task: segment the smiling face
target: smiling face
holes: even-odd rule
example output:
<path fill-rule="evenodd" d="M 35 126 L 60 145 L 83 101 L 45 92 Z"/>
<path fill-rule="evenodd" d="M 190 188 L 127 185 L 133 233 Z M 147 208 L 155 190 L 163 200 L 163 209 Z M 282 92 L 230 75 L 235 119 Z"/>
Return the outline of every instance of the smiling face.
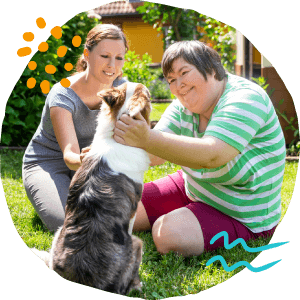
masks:
<path fill-rule="evenodd" d="M 192 112 L 202 115 L 208 118 L 210 117 L 216 104 L 223 92 L 223 81 L 219 81 L 214 78 L 214 73 L 211 75 L 207 74 L 207 81 L 194 65 L 188 63 L 182 58 L 177 58 L 172 65 L 172 69 L 167 76 L 167 80 L 169 83 L 172 94 L 178 98 L 182 105 Z"/>
<path fill-rule="evenodd" d="M 121 74 L 124 63 L 124 58 L 126 50 L 123 40 L 105 39 L 101 41 L 90 51 L 86 49 L 86 53 L 85 58 L 87 62 L 88 66 L 87 72 L 89 76 L 91 76 L 95 79 L 102 84 L 108 85 L 112 85 L 113 81 Z"/>

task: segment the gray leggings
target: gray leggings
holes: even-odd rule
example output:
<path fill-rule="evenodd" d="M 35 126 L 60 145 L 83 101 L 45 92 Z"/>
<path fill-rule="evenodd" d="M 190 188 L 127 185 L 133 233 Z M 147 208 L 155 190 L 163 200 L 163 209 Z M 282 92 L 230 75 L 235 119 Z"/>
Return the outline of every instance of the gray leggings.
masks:
<path fill-rule="evenodd" d="M 63 160 L 50 160 L 50 161 L 35 163 L 25 163 L 22 167 L 22 173 L 23 181 L 27 195 L 34 208 L 44 224 L 45 224 L 49 231 L 56 231 L 59 227 L 63 225 L 65 213 L 65 208 L 71 179 L 75 172 L 70 170 L 66 165 Z"/>

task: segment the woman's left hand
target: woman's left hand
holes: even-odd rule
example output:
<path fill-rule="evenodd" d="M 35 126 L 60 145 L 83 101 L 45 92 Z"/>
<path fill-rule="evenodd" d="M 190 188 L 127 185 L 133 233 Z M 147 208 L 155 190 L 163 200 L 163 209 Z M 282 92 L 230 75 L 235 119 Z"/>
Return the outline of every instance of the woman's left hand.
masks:
<path fill-rule="evenodd" d="M 143 117 L 140 112 L 133 118 L 125 114 L 123 114 L 117 122 L 114 131 L 114 137 L 115 141 L 121 144 L 144 149 L 146 148 L 150 138 L 150 127 L 146 121 Z"/>
<path fill-rule="evenodd" d="M 88 152 L 90 151 L 91 147 L 92 146 L 87 146 L 89 147 L 86 147 L 81 150 L 80 157 L 80 161 L 82 162 Z"/>

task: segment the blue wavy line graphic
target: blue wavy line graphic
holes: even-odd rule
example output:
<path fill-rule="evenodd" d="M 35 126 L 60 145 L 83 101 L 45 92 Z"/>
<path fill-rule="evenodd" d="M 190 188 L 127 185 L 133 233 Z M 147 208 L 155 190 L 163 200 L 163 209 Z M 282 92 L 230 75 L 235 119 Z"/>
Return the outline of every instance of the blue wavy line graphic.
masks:
<path fill-rule="evenodd" d="M 242 238 L 239 238 L 234 241 L 230 244 L 227 242 L 229 241 L 228 234 L 226 231 L 223 231 L 217 234 L 211 239 L 210 244 L 212 244 L 221 237 L 224 236 L 224 246 L 226 249 L 230 249 L 234 247 L 238 244 L 241 243 L 243 247 L 247 252 L 251 252 L 253 253 L 267 250 L 278 247 L 284 244 L 288 243 L 289 242 L 285 242 L 270 244 L 263 246 L 255 248 L 250 248 Z"/>
<path fill-rule="evenodd" d="M 208 266 L 217 260 L 221 260 L 220 261 L 225 271 L 230 272 L 243 265 L 247 267 L 250 271 L 255 272 L 260 272 L 266 270 L 270 268 L 276 264 L 281 260 L 276 261 L 256 268 L 252 266 L 247 262 L 245 261 L 241 261 L 237 263 L 230 267 L 227 264 L 225 260 L 221 255 L 218 255 L 213 257 L 207 261 L 206 266 Z"/>

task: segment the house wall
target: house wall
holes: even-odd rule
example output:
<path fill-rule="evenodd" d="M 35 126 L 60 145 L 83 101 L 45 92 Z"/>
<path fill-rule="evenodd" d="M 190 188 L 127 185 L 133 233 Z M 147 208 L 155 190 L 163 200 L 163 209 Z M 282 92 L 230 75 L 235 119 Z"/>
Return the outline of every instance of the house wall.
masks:
<path fill-rule="evenodd" d="M 237 49 L 235 67 L 235 74 L 239 76 L 244 76 L 244 69 L 245 45 L 244 38 L 242 34 L 238 31 L 236 31 L 236 43 Z"/>
<path fill-rule="evenodd" d="M 164 48 L 162 35 L 160 35 L 151 25 L 144 22 L 139 15 L 131 16 L 123 17 L 125 16 L 104 17 L 101 19 L 102 23 L 110 24 L 114 24 L 121 27 L 123 31 L 126 36 L 128 42 L 129 50 L 133 51 L 137 54 L 141 56 L 146 53 L 150 55 L 152 59 L 152 63 L 160 63 L 164 52 L 163 48 Z"/>
<path fill-rule="evenodd" d="M 141 56 L 146 53 L 150 55 L 153 63 L 160 63 L 163 55 L 163 40 L 161 35 L 148 24 L 143 21 L 135 21 L 133 22 L 124 22 L 122 25 L 123 30 L 128 40 L 129 48 L 131 51 L 135 51 L 135 53 Z"/>

